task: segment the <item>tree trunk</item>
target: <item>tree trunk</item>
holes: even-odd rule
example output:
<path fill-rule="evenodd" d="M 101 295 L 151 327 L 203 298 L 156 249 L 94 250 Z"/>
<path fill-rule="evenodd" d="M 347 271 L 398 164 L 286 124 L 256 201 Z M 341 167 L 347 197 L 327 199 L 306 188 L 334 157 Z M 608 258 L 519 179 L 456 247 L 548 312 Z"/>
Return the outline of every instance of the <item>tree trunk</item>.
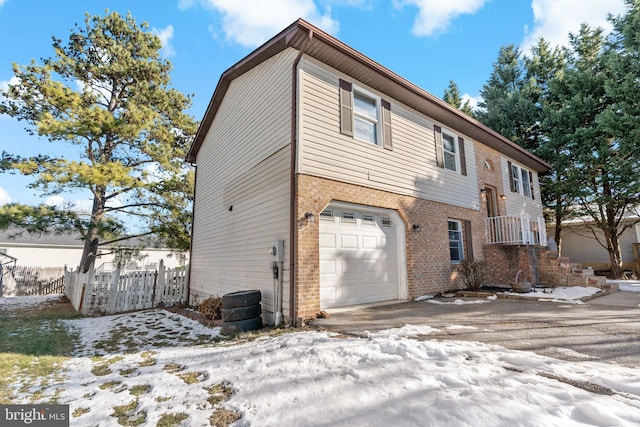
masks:
<path fill-rule="evenodd" d="M 621 252 L 620 243 L 617 234 L 615 234 L 610 236 L 607 240 L 609 242 L 607 250 L 608 250 L 611 264 L 611 279 L 622 279 L 624 275 L 623 261 Z"/>
<path fill-rule="evenodd" d="M 94 265 L 98 254 L 99 238 L 98 228 L 103 218 L 104 212 L 104 199 L 105 189 L 99 189 L 94 195 L 91 218 L 88 228 L 86 232 L 82 257 L 80 263 L 80 268 L 83 273 L 86 273 Z"/>
<path fill-rule="evenodd" d="M 561 198 L 557 197 L 556 201 L 555 218 L 555 222 L 554 239 L 556 243 L 557 247 L 557 251 L 558 259 L 562 256 L 562 239 L 561 235 L 562 231 L 562 222 L 563 218 L 561 206 Z"/>

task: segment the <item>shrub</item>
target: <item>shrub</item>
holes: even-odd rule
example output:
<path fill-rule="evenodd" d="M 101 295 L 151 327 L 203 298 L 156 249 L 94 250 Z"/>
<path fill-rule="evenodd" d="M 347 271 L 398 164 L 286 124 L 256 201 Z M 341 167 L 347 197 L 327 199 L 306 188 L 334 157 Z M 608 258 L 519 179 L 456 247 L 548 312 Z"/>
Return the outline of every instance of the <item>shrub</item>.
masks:
<path fill-rule="evenodd" d="M 482 260 L 478 261 L 473 261 L 465 258 L 458 266 L 458 273 L 460 274 L 462 282 L 465 288 L 471 290 L 478 290 L 482 285 L 485 279 L 485 272 L 486 262 Z"/>
<path fill-rule="evenodd" d="M 222 297 L 209 297 L 202 302 L 198 305 L 197 310 L 199 312 L 209 319 L 218 320 L 222 318 L 221 314 L 222 312 Z"/>

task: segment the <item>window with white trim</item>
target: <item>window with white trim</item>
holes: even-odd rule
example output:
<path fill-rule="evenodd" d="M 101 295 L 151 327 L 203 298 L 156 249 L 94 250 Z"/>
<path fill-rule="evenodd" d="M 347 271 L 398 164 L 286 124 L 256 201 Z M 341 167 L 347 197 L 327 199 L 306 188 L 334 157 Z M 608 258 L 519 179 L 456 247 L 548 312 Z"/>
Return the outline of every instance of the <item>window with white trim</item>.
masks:
<path fill-rule="evenodd" d="M 436 156 L 436 165 L 441 168 L 466 176 L 467 175 L 465 149 L 465 143 L 464 138 L 438 125 L 433 124 Z"/>
<path fill-rule="evenodd" d="M 520 181 L 520 168 L 516 165 L 511 164 L 511 178 L 512 176 L 511 185 L 511 191 L 513 192 L 520 193 L 521 184 Z"/>
<path fill-rule="evenodd" d="M 462 222 L 458 220 L 448 220 L 448 228 L 450 251 L 451 263 L 457 263 L 461 262 L 464 258 L 463 239 L 462 226 Z"/>
<path fill-rule="evenodd" d="M 445 131 L 442 131 L 442 139 L 444 162 L 444 168 L 456 172 L 457 170 L 457 155 L 456 148 L 455 137 Z"/>
<path fill-rule="evenodd" d="M 531 185 L 529 177 L 529 171 L 528 171 L 524 169 L 520 169 L 522 179 L 521 181 L 522 185 L 523 195 L 527 197 L 531 197 Z"/>
<path fill-rule="evenodd" d="M 378 124 L 379 122 L 378 103 L 375 98 L 367 96 L 356 89 L 354 92 L 354 137 L 361 140 L 371 143 L 375 145 L 379 145 L 378 140 Z"/>
<path fill-rule="evenodd" d="M 392 150 L 391 107 L 391 103 L 364 89 L 355 86 L 350 82 L 340 79 L 339 84 L 340 124 L 340 133 L 382 147 L 387 150 Z"/>
<path fill-rule="evenodd" d="M 517 193 L 526 197 L 534 199 L 535 197 L 533 190 L 533 173 L 526 169 L 512 163 L 513 162 L 508 161 L 508 166 L 511 192 Z"/>

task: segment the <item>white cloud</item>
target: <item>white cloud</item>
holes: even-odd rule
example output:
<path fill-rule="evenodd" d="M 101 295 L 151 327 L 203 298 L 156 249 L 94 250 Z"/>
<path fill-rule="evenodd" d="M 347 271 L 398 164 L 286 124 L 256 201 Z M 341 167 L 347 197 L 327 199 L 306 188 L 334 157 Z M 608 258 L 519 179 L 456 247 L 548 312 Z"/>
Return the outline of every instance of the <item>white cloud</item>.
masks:
<path fill-rule="evenodd" d="M 0 82 L 0 91 L 4 91 L 8 90 L 9 86 L 19 84 L 19 78 L 16 76 L 12 76 L 9 80 L 1 81 Z M 2 0 L 0 0 L 1 3 Z"/>
<path fill-rule="evenodd" d="M 474 97 L 466 93 L 461 96 L 462 104 L 463 105 L 468 101 L 469 101 L 469 105 L 474 109 L 478 108 L 478 104 L 482 101 L 482 97 Z"/>
<path fill-rule="evenodd" d="M 483 7 L 486 2 L 491 0 L 394 0 L 395 6 L 401 8 L 407 5 L 415 6 L 419 10 L 412 29 L 413 34 L 420 36 L 433 36 L 447 31 L 452 20 L 462 14 L 473 14 Z"/>
<path fill-rule="evenodd" d="M 531 5 L 534 17 L 534 26 L 530 29 L 525 27 L 525 37 L 520 47 L 525 54 L 529 53 L 531 46 L 535 44 L 538 39 L 542 37 L 554 46 L 568 44 L 568 33 L 578 33 L 581 23 L 586 23 L 594 27 L 602 27 L 608 32 L 612 28 L 607 19 L 608 14 L 618 15 L 626 12 L 624 0 L 532 0 Z"/>
<path fill-rule="evenodd" d="M 0 187 L 0 206 L 4 205 L 5 204 L 13 202 L 10 196 L 4 188 Z"/>
<path fill-rule="evenodd" d="M 225 38 L 247 47 L 256 47 L 264 42 L 300 17 L 308 21 L 331 34 L 336 34 L 339 28 L 338 22 L 332 18 L 330 7 L 320 12 L 313 0 L 272 0 L 268 1 L 258 0 L 200 0 L 207 6 L 222 14 L 222 28 Z M 178 4 L 181 8 L 192 6 L 193 1 L 183 0 Z"/>
<path fill-rule="evenodd" d="M 80 213 L 86 214 L 90 214 L 93 207 L 93 201 L 94 200 L 86 198 L 88 199 L 83 199 L 77 200 L 73 202 L 75 210 Z"/>
<path fill-rule="evenodd" d="M 171 40 L 174 34 L 174 30 L 172 25 L 168 25 L 168 26 L 160 30 L 153 28 L 153 33 L 161 40 L 162 46 L 161 52 L 162 56 L 166 58 L 170 57 L 175 56 L 176 52 L 171 44 Z"/>
<path fill-rule="evenodd" d="M 47 198 L 44 202 L 45 205 L 50 206 L 56 206 L 61 207 L 65 205 L 67 203 L 63 197 L 59 195 L 55 195 Z"/>

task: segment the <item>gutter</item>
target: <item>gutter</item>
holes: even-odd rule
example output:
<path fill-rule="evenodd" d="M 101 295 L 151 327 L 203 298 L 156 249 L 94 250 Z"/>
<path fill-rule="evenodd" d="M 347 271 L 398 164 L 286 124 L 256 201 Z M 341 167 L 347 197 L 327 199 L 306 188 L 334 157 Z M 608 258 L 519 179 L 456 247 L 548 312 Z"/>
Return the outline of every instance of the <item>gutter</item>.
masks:
<path fill-rule="evenodd" d="M 289 298 L 289 325 L 297 325 L 296 296 L 295 297 L 296 283 L 296 264 L 295 259 L 297 251 L 296 227 L 297 197 L 296 163 L 297 155 L 297 115 L 298 111 L 297 106 L 298 70 L 298 66 L 302 56 L 308 47 L 313 38 L 314 34 L 313 29 L 309 29 L 307 38 L 304 44 L 300 49 L 293 63 L 292 68 L 291 113 L 291 147 L 290 170 L 290 228 L 289 232 L 290 238 L 290 258 L 289 267 L 290 275 Z"/>

